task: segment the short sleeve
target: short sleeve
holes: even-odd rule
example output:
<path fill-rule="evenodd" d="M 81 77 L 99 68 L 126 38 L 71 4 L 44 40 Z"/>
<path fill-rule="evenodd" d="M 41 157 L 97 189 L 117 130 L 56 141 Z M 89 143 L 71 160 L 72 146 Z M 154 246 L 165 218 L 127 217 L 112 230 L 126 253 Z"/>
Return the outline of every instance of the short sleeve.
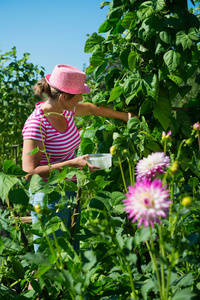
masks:
<path fill-rule="evenodd" d="M 32 119 L 28 119 L 25 123 L 24 127 L 22 131 L 23 137 L 23 139 L 32 139 L 36 140 L 43 141 L 45 142 L 46 138 L 46 131 L 44 125 L 40 120 L 41 119 L 33 118 Z"/>

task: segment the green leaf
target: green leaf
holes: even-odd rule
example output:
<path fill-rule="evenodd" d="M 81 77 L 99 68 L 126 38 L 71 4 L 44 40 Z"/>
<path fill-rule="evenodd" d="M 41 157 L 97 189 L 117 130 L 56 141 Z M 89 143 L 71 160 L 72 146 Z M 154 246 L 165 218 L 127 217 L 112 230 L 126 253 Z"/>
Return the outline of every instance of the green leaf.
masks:
<path fill-rule="evenodd" d="M 198 178 L 194 177 L 193 177 L 189 179 L 188 184 L 191 185 L 191 186 L 193 189 L 199 185 L 199 181 Z"/>
<path fill-rule="evenodd" d="M 192 274 L 191 273 L 187 273 L 189 274 L 186 274 L 176 279 L 174 283 L 173 281 L 173 286 L 177 287 L 190 286 L 191 286 L 194 281 L 194 278 Z"/>
<path fill-rule="evenodd" d="M 138 130 L 139 130 L 141 122 L 140 121 L 138 118 L 130 118 L 132 119 L 128 120 L 127 124 L 127 128 L 129 132 L 130 134 L 130 132 L 134 132 Z"/>
<path fill-rule="evenodd" d="M 167 97 L 163 96 L 160 95 L 158 102 L 159 108 L 164 112 L 167 117 L 170 117 L 172 112 L 172 108 L 171 101 L 169 101 L 169 99 Z"/>
<path fill-rule="evenodd" d="M 37 192 L 44 186 L 45 186 L 45 182 L 38 174 L 34 174 L 31 178 L 30 185 L 31 194 L 32 192 L 33 194 Z"/>
<path fill-rule="evenodd" d="M 159 34 L 160 39 L 165 43 L 171 45 L 172 43 L 172 37 L 169 31 L 161 31 Z"/>
<path fill-rule="evenodd" d="M 119 97 L 123 92 L 122 88 L 119 86 L 115 87 L 113 90 L 112 88 L 111 94 L 108 100 L 108 104 L 109 103 L 113 101 Z"/>
<path fill-rule="evenodd" d="M 110 4 L 110 2 L 108 1 L 104 1 L 100 3 L 100 7 L 101 9 L 105 6 Z"/>
<path fill-rule="evenodd" d="M 39 147 L 37 147 L 33 149 L 27 154 L 29 155 L 33 155 L 39 152 L 39 150 L 40 152 Z"/>
<path fill-rule="evenodd" d="M 133 73 L 135 70 L 136 61 L 137 57 L 137 53 L 133 51 L 131 51 L 128 57 L 128 64 L 129 68 Z"/>
<path fill-rule="evenodd" d="M 154 117 L 159 121 L 164 129 L 164 131 L 165 129 L 166 131 L 169 126 L 170 120 L 166 115 L 161 108 L 158 107 L 154 109 L 153 112 Z"/>
<path fill-rule="evenodd" d="M 140 6 L 138 11 L 137 12 L 138 18 L 142 20 L 144 20 L 151 16 L 154 12 L 153 5 L 152 1 L 147 1 L 143 2 Z"/>
<path fill-rule="evenodd" d="M 158 0 L 154 2 L 154 7 L 156 11 L 162 11 L 164 9 L 165 5 L 165 1 L 163 0 Z"/>
<path fill-rule="evenodd" d="M 24 189 L 20 188 L 18 189 L 16 189 L 9 192 L 9 199 L 11 203 L 15 205 L 17 204 L 21 204 L 25 206 L 27 206 L 29 202 L 29 196 L 28 196 L 26 191 Z"/>
<path fill-rule="evenodd" d="M 182 290 L 177 292 L 172 298 L 172 300 L 188 300 L 192 299 L 195 295 L 191 290 L 190 288 L 186 288 Z"/>
<path fill-rule="evenodd" d="M 173 50 L 169 50 L 169 51 L 165 53 L 163 57 L 165 62 L 165 63 L 169 69 L 171 71 L 175 70 L 179 65 L 181 62 L 181 54 Z"/>
<path fill-rule="evenodd" d="M 91 268 L 93 268 L 97 261 L 97 259 L 95 255 L 92 250 L 87 250 L 89 251 L 85 251 L 83 254 L 83 270 L 84 272 L 88 272 Z"/>
<path fill-rule="evenodd" d="M 189 31 L 188 35 L 191 40 L 195 41 L 199 41 L 199 34 L 197 29 L 195 28 L 190 28 Z"/>
<path fill-rule="evenodd" d="M 100 192 L 102 193 L 98 193 L 90 202 L 89 206 L 92 208 L 94 208 L 102 210 L 105 208 L 106 208 L 108 212 L 112 209 L 111 200 L 111 193 L 109 192 Z"/>
<path fill-rule="evenodd" d="M 44 253 L 39 252 L 41 253 L 35 252 L 37 253 L 28 253 L 22 256 L 21 257 L 21 258 L 26 260 L 32 263 L 33 261 L 35 264 L 42 265 L 51 265 L 50 261 L 48 259 L 48 255 Z"/>
<path fill-rule="evenodd" d="M 2 198 L 2 200 L 6 200 L 5 199 L 12 187 L 16 184 L 22 185 L 21 184 L 21 183 L 19 179 L 18 178 L 7 175 L 2 172 L 0 172 L 0 198 Z"/>
<path fill-rule="evenodd" d="M 93 33 L 88 39 L 85 44 L 84 51 L 86 53 L 92 53 L 99 45 L 100 44 L 105 40 L 104 38 L 96 33 Z"/>
<path fill-rule="evenodd" d="M 132 43 L 138 51 L 143 52 L 143 53 L 147 51 L 149 50 L 145 48 L 145 47 L 138 43 Z"/>
<path fill-rule="evenodd" d="M 181 31 L 177 33 L 176 36 L 176 43 L 177 45 L 181 44 L 183 48 L 184 51 L 186 49 L 192 47 L 193 43 L 194 42 L 190 39 L 189 35 L 188 35 L 183 31 Z"/>
<path fill-rule="evenodd" d="M 85 154 L 89 154 L 93 153 L 94 149 L 94 144 L 90 138 L 83 138 L 81 142 L 81 151 L 83 155 Z"/>
<path fill-rule="evenodd" d="M 104 71 L 107 66 L 107 61 L 105 61 L 100 65 L 98 67 L 94 72 L 94 77 L 96 81 L 98 77 L 103 71 Z"/>
<path fill-rule="evenodd" d="M 143 242 L 149 239 L 150 235 L 150 232 L 149 227 L 140 227 L 136 233 L 135 232 L 134 241 L 136 245 L 138 245 L 142 242 Z"/>
<path fill-rule="evenodd" d="M 133 12 L 127 12 L 124 16 L 122 20 L 122 21 L 121 25 L 125 28 L 123 29 L 133 29 L 135 26 L 137 22 L 136 23 L 137 19 L 137 15 L 135 11 Z"/>
<path fill-rule="evenodd" d="M 100 26 L 98 30 L 99 33 L 103 33 L 108 31 L 113 28 L 113 23 L 108 20 L 107 20 L 103 22 Z"/>
<path fill-rule="evenodd" d="M 143 296 L 144 299 L 147 300 L 148 298 L 147 299 L 148 292 L 154 288 L 155 288 L 155 282 L 151 279 L 146 280 L 144 281 L 142 286 L 141 288 L 141 292 Z"/>
<path fill-rule="evenodd" d="M 13 161 L 9 160 L 6 160 L 3 165 L 3 170 L 5 174 L 17 176 L 24 176 L 29 173 L 24 172 L 19 166 L 17 166 Z"/>
<path fill-rule="evenodd" d="M 129 68 L 128 59 L 130 53 L 130 49 L 128 48 L 124 49 L 121 53 L 120 58 L 121 62 L 124 67 Z"/>
<path fill-rule="evenodd" d="M 169 78 L 179 86 L 180 86 L 180 85 L 182 81 L 183 80 L 179 77 L 174 75 L 167 75 Z"/>
<path fill-rule="evenodd" d="M 143 102 L 140 108 L 139 112 L 139 116 L 143 115 L 152 111 L 153 106 L 153 102 L 151 98 L 149 98 Z"/>
<path fill-rule="evenodd" d="M 143 80 L 143 82 L 147 91 L 148 95 L 149 97 L 150 95 L 153 99 L 157 100 L 159 89 L 159 84 L 158 79 L 156 74 L 148 74 Z"/>

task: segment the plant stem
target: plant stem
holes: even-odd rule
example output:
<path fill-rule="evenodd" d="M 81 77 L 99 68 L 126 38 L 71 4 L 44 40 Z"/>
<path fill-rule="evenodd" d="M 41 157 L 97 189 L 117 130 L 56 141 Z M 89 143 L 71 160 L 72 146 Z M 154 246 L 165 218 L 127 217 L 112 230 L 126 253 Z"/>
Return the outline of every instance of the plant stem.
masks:
<path fill-rule="evenodd" d="M 121 162 L 120 158 L 118 155 L 118 160 L 121 172 L 123 182 L 125 190 L 126 194 L 127 192 L 127 188 L 124 174 Z"/>
<path fill-rule="evenodd" d="M 150 232 L 150 236 L 151 248 L 150 247 L 148 241 L 146 241 L 147 249 L 148 247 L 149 252 L 154 268 L 158 282 L 159 289 L 161 300 L 164 300 L 162 296 L 162 289 L 160 279 L 159 270 L 158 272 L 158 267 L 155 255 L 154 254 L 154 245 L 153 240 L 151 227 L 149 225 Z M 152 248 L 152 251 L 151 249 Z"/>
<path fill-rule="evenodd" d="M 126 261 L 127 267 L 127 268 L 130 280 L 131 287 L 134 298 L 134 300 L 137 300 L 137 296 L 135 291 L 135 287 L 132 274 L 129 263 L 127 262 Z"/>
<path fill-rule="evenodd" d="M 161 279 L 162 291 L 163 299 L 165 299 L 165 295 L 167 300 L 167 296 L 165 292 L 165 280 L 164 265 L 162 261 L 162 259 L 160 263 L 161 265 Z M 159 242 L 160 250 L 164 259 L 165 255 L 163 244 L 162 230 L 162 226 L 160 223 L 159 228 Z"/>
<path fill-rule="evenodd" d="M 63 269 L 63 264 L 61 256 L 60 249 L 58 244 L 57 237 L 56 237 L 54 229 L 52 225 L 51 219 L 49 217 L 50 216 L 48 216 L 51 227 L 53 236 L 55 243 L 58 253 L 59 260 L 60 262 L 60 269 Z"/>
<path fill-rule="evenodd" d="M 52 254 L 56 263 L 58 269 L 60 269 L 60 266 L 59 266 L 55 252 L 50 242 L 50 240 L 42 223 L 41 218 L 39 218 L 41 225 L 42 228 L 44 233 L 45 233 L 45 237 L 46 239 Z"/>

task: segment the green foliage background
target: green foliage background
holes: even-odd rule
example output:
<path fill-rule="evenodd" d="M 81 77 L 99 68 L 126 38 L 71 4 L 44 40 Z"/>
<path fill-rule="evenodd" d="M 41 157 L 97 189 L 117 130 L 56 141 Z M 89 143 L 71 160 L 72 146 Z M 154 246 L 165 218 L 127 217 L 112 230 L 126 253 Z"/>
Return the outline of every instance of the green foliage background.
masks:
<path fill-rule="evenodd" d="M 136 113 L 140 118 L 131 118 L 126 125 L 123 121 L 89 116 L 76 120 L 82 139 L 77 155 L 95 152 L 108 152 L 112 144 L 116 147 L 112 168 L 91 174 L 86 166 L 83 170 L 64 168 L 61 172 L 54 170 L 46 183 L 36 173 L 28 183 L 24 178 L 25 173 L 14 162 L 12 145 L 18 144 L 19 166 L 22 147 L 22 130 L 25 120 L 32 111 L 37 100 L 32 91 L 33 86 L 38 79 L 44 76 L 44 69 L 28 62 L 29 55 L 25 53 L 22 59 L 17 60 L 15 47 L 11 52 L 1 55 L 0 70 L 0 162 L 2 166 L 0 174 L 0 195 L 2 202 L 0 213 L 0 231 L 6 233 L 0 239 L 0 295 L 7 299 L 81 299 L 117 300 L 144 299 L 181 300 L 199 299 L 200 293 L 199 269 L 200 265 L 199 249 L 200 165 L 197 136 L 192 130 L 192 125 L 200 119 L 199 66 L 200 16 L 198 12 L 188 8 L 186 0 L 148 0 L 114 0 L 101 2 L 101 8 L 110 5 L 105 22 L 99 26 L 99 32 L 88 37 L 85 46 L 85 52 L 91 53 L 90 64 L 86 71 L 91 93 L 84 101 L 90 101 L 97 105 L 108 105 L 117 110 Z M 155 225 L 151 232 L 149 228 L 138 228 L 136 223 L 132 224 L 128 219 L 122 203 L 125 191 L 123 178 L 127 186 L 132 182 L 135 164 L 143 157 L 163 149 L 179 167 L 174 174 L 169 167 L 161 179 L 168 184 L 173 202 L 169 218 L 164 219 L 162 226 Z M 81 224 L 73 234 L 46 206 L 47 198 L 50 203 L 59 197 L 58 210 L 62 210 L 65 205 L 72 209 L 75 203 L 65 197 L 65 190 L 82 190 L 81 200 L 82 208 Z M 23 223 L 20 219 L 36 209 L 29 202 L 29 189 L 46 193 L 44 206 L 41 210 L 43 216 L 34 225 Z M 160 290 L 150 255 L 155 255 L 165 290 Z M 38 253 L 34 253 L 32 234 L 40 236 L 42 242 Z M 48 239 L 47 234 L 53 233 L 58 229 L 62 229 L 64 235 L 56 239 Z M 81 242 L 80 253 L 76 253 L 71 245 L 74 238 Z M 172 130 L 172 137 L 164 143 L 161 139 L 163 131 Z M 78 185 L 67 182 L 64 178 L 77 175 Z M 181 199 L 188 195 L 192 201 L 191 206 L 184 206 Z M 149 251 L 146 243 L 152 239 L 153 248 Z M 27 291 L 28 282 L 32 284 L 33 290 Z"/>

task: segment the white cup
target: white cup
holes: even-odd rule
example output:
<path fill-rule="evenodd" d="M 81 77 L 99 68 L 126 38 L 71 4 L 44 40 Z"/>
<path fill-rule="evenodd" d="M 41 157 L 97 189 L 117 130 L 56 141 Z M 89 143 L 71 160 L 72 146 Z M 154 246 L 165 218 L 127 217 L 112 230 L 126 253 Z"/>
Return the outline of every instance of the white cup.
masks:
<path fill-rule="evenodd" d="M 87 161 L 95 166 L 99 167 L 101 169 L 106 169 L 111 167 L 112 165 L 112 155 L 108 153 L 99 153 L 95 154 L 90 154 L 90 157 L 85 159 L 87 160 Z"/>

